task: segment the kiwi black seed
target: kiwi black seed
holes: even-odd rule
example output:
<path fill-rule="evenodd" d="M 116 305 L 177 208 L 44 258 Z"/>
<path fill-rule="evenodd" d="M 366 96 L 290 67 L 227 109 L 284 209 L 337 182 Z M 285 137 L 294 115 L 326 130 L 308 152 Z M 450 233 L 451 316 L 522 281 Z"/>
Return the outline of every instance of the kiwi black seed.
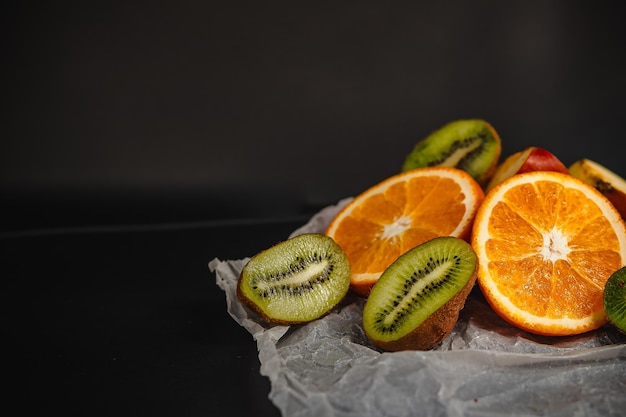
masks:
<path fill-rule="evenodd" d="M 626 334 L 626 267 L 622 267 L 612 274 L 606 282 L 604 290 L 603 299 L 604 307 L 610 323 L 611 323 L 622 332 Z"/>
<path fill-rule="evenodd" d="M 237 297 L 245 304 L 260 314 L 268 322 L 284 324 L 294 324 L 312 321 L 326 314 L 342 301 L 349 289 L 351 272 L 348 258 L 333 239 L 323 234 L 309 233 L 296 236 L 281 242 L 253 256 L 246 264 L 240 274 L 237 287 Z"/>
<path fill-rule="evenodd" d="M 460 238 L 444 236 L 437 237 L 415 247 L 402 255 L 384 271 L 372 289 L 365 303 L 363 314 L 363 328 L 368 338 L 381 349 L 389 351 L 410 350 L 425 350 L 433 348 L 451 333 L 458 320 L 460 312 L 476 280 L 477 256 L 469 244 Z"/>
<path fill-rule="evenodd" d="M 479 119 L 465 119 L 451 122 L 438 129 L 417 143 L 407 156 L 402 167 L 402 171 L 431 166 L 449 166 L 461 169 L 467 172 L 483 186 L 491 176 L 497 165 L 501 152 L 501 139 L 493 127 L 486 121 Z"/>

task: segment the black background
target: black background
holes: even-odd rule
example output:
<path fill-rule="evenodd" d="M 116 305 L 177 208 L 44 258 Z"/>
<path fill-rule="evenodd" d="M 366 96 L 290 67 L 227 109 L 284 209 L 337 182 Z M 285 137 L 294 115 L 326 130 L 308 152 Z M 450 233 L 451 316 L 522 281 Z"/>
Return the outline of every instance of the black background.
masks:
<path fill-rule="evenodd" d="M 310 2 L 76 1 L 2 6 L 2 80 L 0 135 L 0 190 L 11 215 L 2 217 L 2 230 L 71 225 L 278 217 L 312 212 L 345 196 L 353 195 L 398 170 L 413 145 L 431 131 L 454 119 L 476 117 L 490 121 L 503 138 L 503 156 L 532 145 L 548 148 L 567 165 L 583 157 L 593 159 L 626 176 L 622 153 L 617 152 L 623 136 L 624 98 L 626 91 L 625 28 L 621 2 L 536 1 L 530 2 L 473 1 L 413 2 Z"/>
<path fill-rule="evenodd" d="M 0 239 L 0 263 L 2 270 L 2 326 L 4 359 L 3 370 L 3 404 L 16 415 L 27 416 L 60 413 L 65 416 L 234 416 L 280 416 L 279 411 L 269 399 L 270 382 L 260 371 L 257 348 L 252 336 L 228 315 L 225 294 L 217 285 L 207 265 L 214 257 L 222 260 L 243 258 L 287 237 L 301 223 L 292 221 L 274 221 L 264 223 L 124 228 L 39 233 Z M 248 239 L 232 240 L 232 235 L 246 235 Z"/>
<path fill-rule="evenodd" d="M 491 122 L 503 140 L 503 157 L 529 146 L 541 146 L 555 153 L 567 166 L 583 157 L 596 160 L 621 175 L 626 175 L 622 146 L 626 87 L 625 32 L 621 2 L 545 1 L 456 1 L 430 2 L 260 2 L 123 1 L 16 3 L 3 6 L 0 29 L 2 85 L 0 93 L 0 247 L 5 341 L 15 352 L 4 357 L 8 363 L 9 401 L 26 414 L 60 411 L 66 415 L 258 415 L 279 415 L 269 398 L 269 380 L 260 375 L 255 341 L 227 315 L 224 294 L 216 285 L 206 266 L 211 259 L 243 259 L 284 238 L 320 208 L 357 193 L 397 171 L 416 142 L 450 120 L 477 117 Z"/>

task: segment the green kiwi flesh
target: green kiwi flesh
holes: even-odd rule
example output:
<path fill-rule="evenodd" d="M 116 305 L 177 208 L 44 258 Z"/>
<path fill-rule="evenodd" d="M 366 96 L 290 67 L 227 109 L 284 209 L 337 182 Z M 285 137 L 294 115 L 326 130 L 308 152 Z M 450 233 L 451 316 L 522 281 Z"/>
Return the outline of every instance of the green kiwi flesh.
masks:
<path fill-rule="evenodd" d="M 308 322 L 321 317 L 333 309 L 345 296 L 349 289 L 351 272 L 348 258 L 333 239 L 323 234 L 309 233 L 296 236 L 281 242 L 253 256 L 242 269 L 237 286 L 237 297 L 245 304 L 260 314 L 268 322 L 284 324 L 294 324 Z"/>
<path fill-rule="evenodd" d="M 479 119 L 469 119 L 450 122 L 432 133 L 417 143 L 413 149 L 407 156 L 402 167 L 402 171 L 423 167 L 444 165 L 461 169 L 469 173 L 474 179 L 483 184 L 489 179 L 495 169 L 501 153 L 501 140 L 494 128 L 486 121 Z"/>
<path fill-rule="evenodd" d="M 467 242 L 459 238 L 447 236 L 432 239 L 406 252 L 387 268 L 373 287 L 364 305 L 363 318 L 363 326 L 366 336 L 377 346 L 386 351 L 412 350 L 426 350 L 434 347 L 450 334 L 458 320 L 459 314 L 476 280 L 477 258 L 475 252 Z"/>
<path fill-rule="evenodd" d="M 603 299 L 604 307 L 610 323 L 611 323 L 623 333 L 626 333 L 626 267 L 622 267 L 610 276 L 605 285 Z"/>

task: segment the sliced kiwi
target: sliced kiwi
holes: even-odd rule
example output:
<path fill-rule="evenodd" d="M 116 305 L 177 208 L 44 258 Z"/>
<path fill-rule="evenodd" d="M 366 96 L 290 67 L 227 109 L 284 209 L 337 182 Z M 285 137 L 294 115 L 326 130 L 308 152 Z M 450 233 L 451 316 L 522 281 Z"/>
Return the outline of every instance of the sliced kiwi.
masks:
<path fill-rule="evenodd" d="M 310 233 L 296 236 L 281 242 L 255 255 L 246 263 L 239 277 L 237 288 L 237 297 L 245 304 L 260 314 L 268 322 L 287 324 L 303 323 L 317 319 L 329 312 L 344 298 L 349 289 L 351 272 L 348 258 L 333 239 L 323 234 Z"/>
<path fill-rule="evenodd" d="M 410 350 L 426 350 L 434 347 L 450 334 L 458 320 L 460 312 L 476 280 L 477 256 L 469 244 L 460 238 L 444 236 L 435 238 L 417 246 L 402 255 L 384 271 L 375 285 L 365 303 L 363 314 L 363 328 L 368 338 L 381 349 L 389 351 Z"/>
<path fill-rule="evenodd" d="M 606 312 L 610 323 L 611 323 L 622 332 L 626 334 L 626 267 L 622 267 L 610 276 L 605 285 L 603 298 L 604 306 Z"/>
<path fill-rule="evenodd" d="M 501 152 L 501 139 L 493 127 L 486 121 L 479 119 L 456 120 L 445 125 L 418 142 L 413 149 L 407 156 L 401 170 L 406 171 L 411 169 L 439 165 L 455 167 L 467 172 L 482 185 L 491 177 L 498 162 Z"/>

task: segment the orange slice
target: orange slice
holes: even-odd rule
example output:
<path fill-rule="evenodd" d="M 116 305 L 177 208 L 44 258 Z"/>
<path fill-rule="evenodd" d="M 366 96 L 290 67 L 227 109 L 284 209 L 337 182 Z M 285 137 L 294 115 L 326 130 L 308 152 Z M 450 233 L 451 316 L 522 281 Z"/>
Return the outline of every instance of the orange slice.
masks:
<path fill-rule="evenodd" d="M 357 196 L 332 219 L 326 231 L 346 253 L 351 265 L 351 287 L 356 293 L 367 296 L 371 288 L 385 269 L 402 254 L 419 244 L 438 236 L 455 236 L 469 241 L 474 216 L 484 197 L 483 189 L 468 173 L 458 168 L 436 166 L 409 170 L 385 179 Z"/>
<path fill-rule="evenodd" d="M 598 328 L 608 322 L 603 305 L 603 288 L 610 275 L 624 265 L 626 258 L 626 227 L 618 212 L 605 196 L 591 186 L 570 175 L 557 172 L 537 171 L 512 176 L 500 183 L 487 193 L 474 221 L 471 243 L 479 258 L 478 283 L 487 301 L 500 316 L 511 324 L 531 333 L 554 336 L 575 335 Z"/>

